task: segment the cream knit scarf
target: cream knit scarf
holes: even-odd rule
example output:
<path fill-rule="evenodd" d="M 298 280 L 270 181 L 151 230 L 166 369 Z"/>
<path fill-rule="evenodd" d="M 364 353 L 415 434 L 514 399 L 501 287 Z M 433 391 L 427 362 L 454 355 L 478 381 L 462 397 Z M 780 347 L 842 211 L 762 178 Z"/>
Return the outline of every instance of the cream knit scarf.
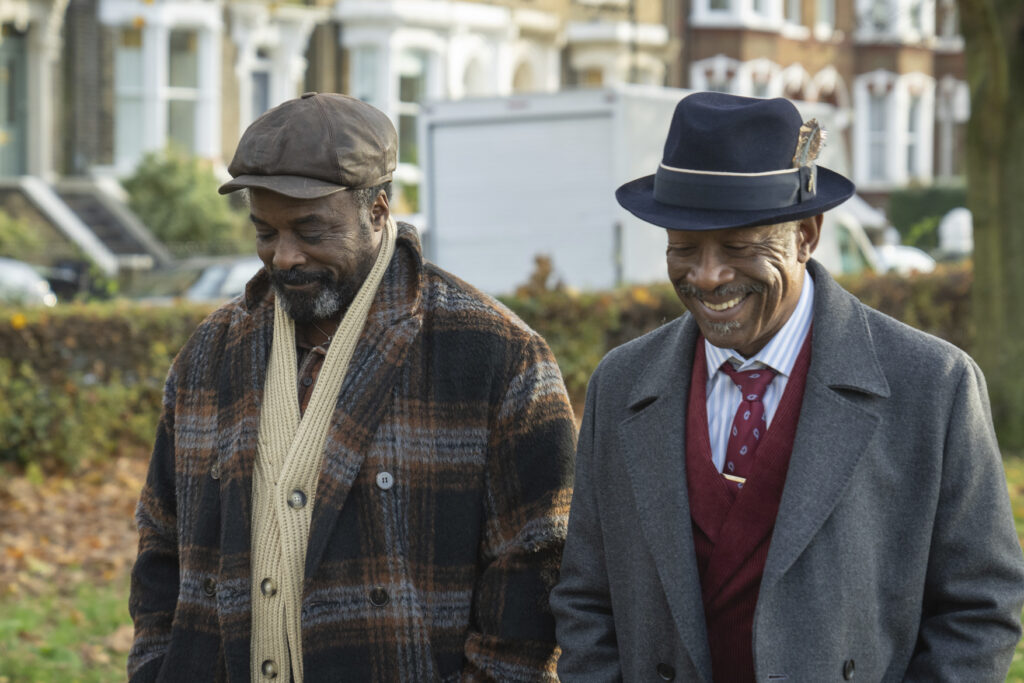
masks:
<path fill-rule="evenodd" d="M 252 546 L 252 602 L 251 681 L 265 681 L 272 668 L 278 683 L 290 681 L 293 672 L 296 683 L 302 682 L 301 605 L 306 550 L 317 482 L 322 463 L 327 433 L 354 348 L 358 342 L 379 285 L 394 253 L 397 229 L 392 218 L 388 219 L 375 263 L 333 336 L 306 411 L 300 415 L 297 391 L 297 360 L 294 323 L 276 300 L 273 339 L 260 422 L 256 460 L 253 479 Z"/>

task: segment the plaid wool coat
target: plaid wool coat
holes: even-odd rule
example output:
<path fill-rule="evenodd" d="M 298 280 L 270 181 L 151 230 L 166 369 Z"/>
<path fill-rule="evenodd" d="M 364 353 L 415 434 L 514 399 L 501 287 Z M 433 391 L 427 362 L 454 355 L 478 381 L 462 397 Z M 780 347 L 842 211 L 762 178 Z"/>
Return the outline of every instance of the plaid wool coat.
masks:
<path fill-rule="evenodd" d="M 395 255 L 386 271 L 342 387 L 328 435 L 316 493 L 306 560 L 301 612 L 305 680 L 369 682 L 483 680 L 506 681 L 555 680 L 556 645 L 547 594 L 557 577 L 571 494 L 575 426 L 559 368 L 543 339 L 503 306 L 423 259 L 415 229 L 400 223 Z M 265 374 L 273 335 L 273 294 L 263 270 L 249 284 L 245 295 L 221 307 L 203 322 L 175 359 L 168 377 L 152 461 L 136 514 L 140 537 L 138 558 L 133 570 L 130 607 L 136 630 L 127 668 L 131 681 L 248 681 L 250 674 L 251 585 L 250 568 L 251 487 Z M 390 472 L 395 483 L 387 490 L 375 483 L 378 472 Z"/>

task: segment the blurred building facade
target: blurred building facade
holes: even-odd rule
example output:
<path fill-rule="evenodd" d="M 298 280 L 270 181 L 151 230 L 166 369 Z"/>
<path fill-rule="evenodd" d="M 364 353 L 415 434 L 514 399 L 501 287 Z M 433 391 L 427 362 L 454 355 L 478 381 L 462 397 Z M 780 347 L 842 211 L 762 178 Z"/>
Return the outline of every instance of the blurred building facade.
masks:
<path fill-rule="evenodd" d="M 63 202 L 59 187 L 65 178 L 92 179 L 100 192 L 131 172 L 144 154 L 173 144 L 224 167 L 241 133 L 260 113 L 307 90 L 348 92 L 388 112 L 400 133 L 396 209 L 399 214 L 417 214 L 422 173 L 415 120 L 424 102 L 635 82 L 829 102 L 838 108 L 837 126 L 851 151 L 854 178 L 863 194 L 879 205 L 893 188 L 957 177 L 962 171 L 964 128 L 969 109 L 955 0 L 308 0 L 302 4 L 259 0 L 0 0 L 0 198 L 12 179 L 29 178 L 41 202 Z M 105 262 L 144 263 L 134 256 L 160 257 L 134 227 L 137 243 Z M 84 215 L 78 228 L 92 229 Z"/>
<path fill-rule="evenodd" d="M 223 164 L 230 159 L 239 135 L 250 122 L 273 105 L 307 90 L 347 92 L 387 111 L 400 131 L 399 212 L 416 213 L 419 177 L 415 119 L 422 101 L 557 90 L 568 85 L 634 81 L 658 84 L 665 82 L 669 40 L 662 0 L 335 0 L 312 0 L 305 4 L 224 0 L 0 0 L 42 9 L 63 1 L 67 6 L 48 10 L 56 30 L 49 88 L 50 120 L 26 120 L 23 125 L 56 144 L 38 150 L 35 164 L 10 162 L 6 174 L 121 176 L 129 174 L 144 154 L 171 144 Z"/>
<path fill-rule="evenodd" d="M 851 153 L 853 174 L 859 192 L 874 203 L 884 206 L 888 192 L 908 185 L 950 181 L 963 174 L 965 127 L 969 114 L 969 97 L 955 0 L 686 0 L 687 6 L 666 18 L 674 38 L 682 45 L 681 56 L 670 71 L 670 82 L 694 89 L 710 89 L 757 97 L 781 96 L 830 103 L 839 109 L 838 127 L 829 134 L 844 136 Z"/>

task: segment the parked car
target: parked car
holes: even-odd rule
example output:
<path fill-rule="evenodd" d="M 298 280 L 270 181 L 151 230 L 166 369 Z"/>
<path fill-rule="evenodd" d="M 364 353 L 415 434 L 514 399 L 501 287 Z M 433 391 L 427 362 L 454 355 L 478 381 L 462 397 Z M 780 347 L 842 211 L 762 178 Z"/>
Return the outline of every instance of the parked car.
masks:
<path fill-rule="evenodd" d="M 146 273 L 130 284 L 122 292 L 123 296 L 147 303 L 169 303 L 175 300 L 203 303 L 214 303 L 228 300 L 242 293 L 246 284 L 264 265 L 256 255 L 235 257 L 205 257 L 189 259 L 168 267 Z"/>
<path fill-rule="evenodd" d="M 936 266 L 935 259 L 919 248 L 906 245 L 886 244 L 875 247 L 880 272 L 894 272 L 900 275 L 907 276 L 914 272 L 925 273 L 932 272 Z"/>
<path fill-rule="evenodd" d="M 227 300 L 243 293 L 246 283 L 263 267 L 263 263 L 258 257 L 252 256 L 210 265 L 203 269 L 195 283 L 186 290 L 184 298 L 189 301 L 198 302 L 213 302 Z"/>
<path fill-rule="evenodd" d="M 51 307 L 56 305 L 57 299 L 46 279 L 41 276 L 31 265 L 14 259 L 0 257 L 0 302 L 19 305 L 41 305 Z"/>

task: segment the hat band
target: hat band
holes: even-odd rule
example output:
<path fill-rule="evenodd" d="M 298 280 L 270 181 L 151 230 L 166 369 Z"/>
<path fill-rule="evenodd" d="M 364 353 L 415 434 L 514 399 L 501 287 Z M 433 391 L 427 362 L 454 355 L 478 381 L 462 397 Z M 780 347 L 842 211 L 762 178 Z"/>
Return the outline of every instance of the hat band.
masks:
<path fill-rule="evenodd" d="M 725 210 L 757 210 L 787 207 L 807 201 L 815 196 L 817 181 L 817 166 L 806 166 L 763 173 L 727 173 L 674 168 L 661 164 L 655 173 L 654 184 L 654 199 L 660 203 L 689 208 Z"/>

